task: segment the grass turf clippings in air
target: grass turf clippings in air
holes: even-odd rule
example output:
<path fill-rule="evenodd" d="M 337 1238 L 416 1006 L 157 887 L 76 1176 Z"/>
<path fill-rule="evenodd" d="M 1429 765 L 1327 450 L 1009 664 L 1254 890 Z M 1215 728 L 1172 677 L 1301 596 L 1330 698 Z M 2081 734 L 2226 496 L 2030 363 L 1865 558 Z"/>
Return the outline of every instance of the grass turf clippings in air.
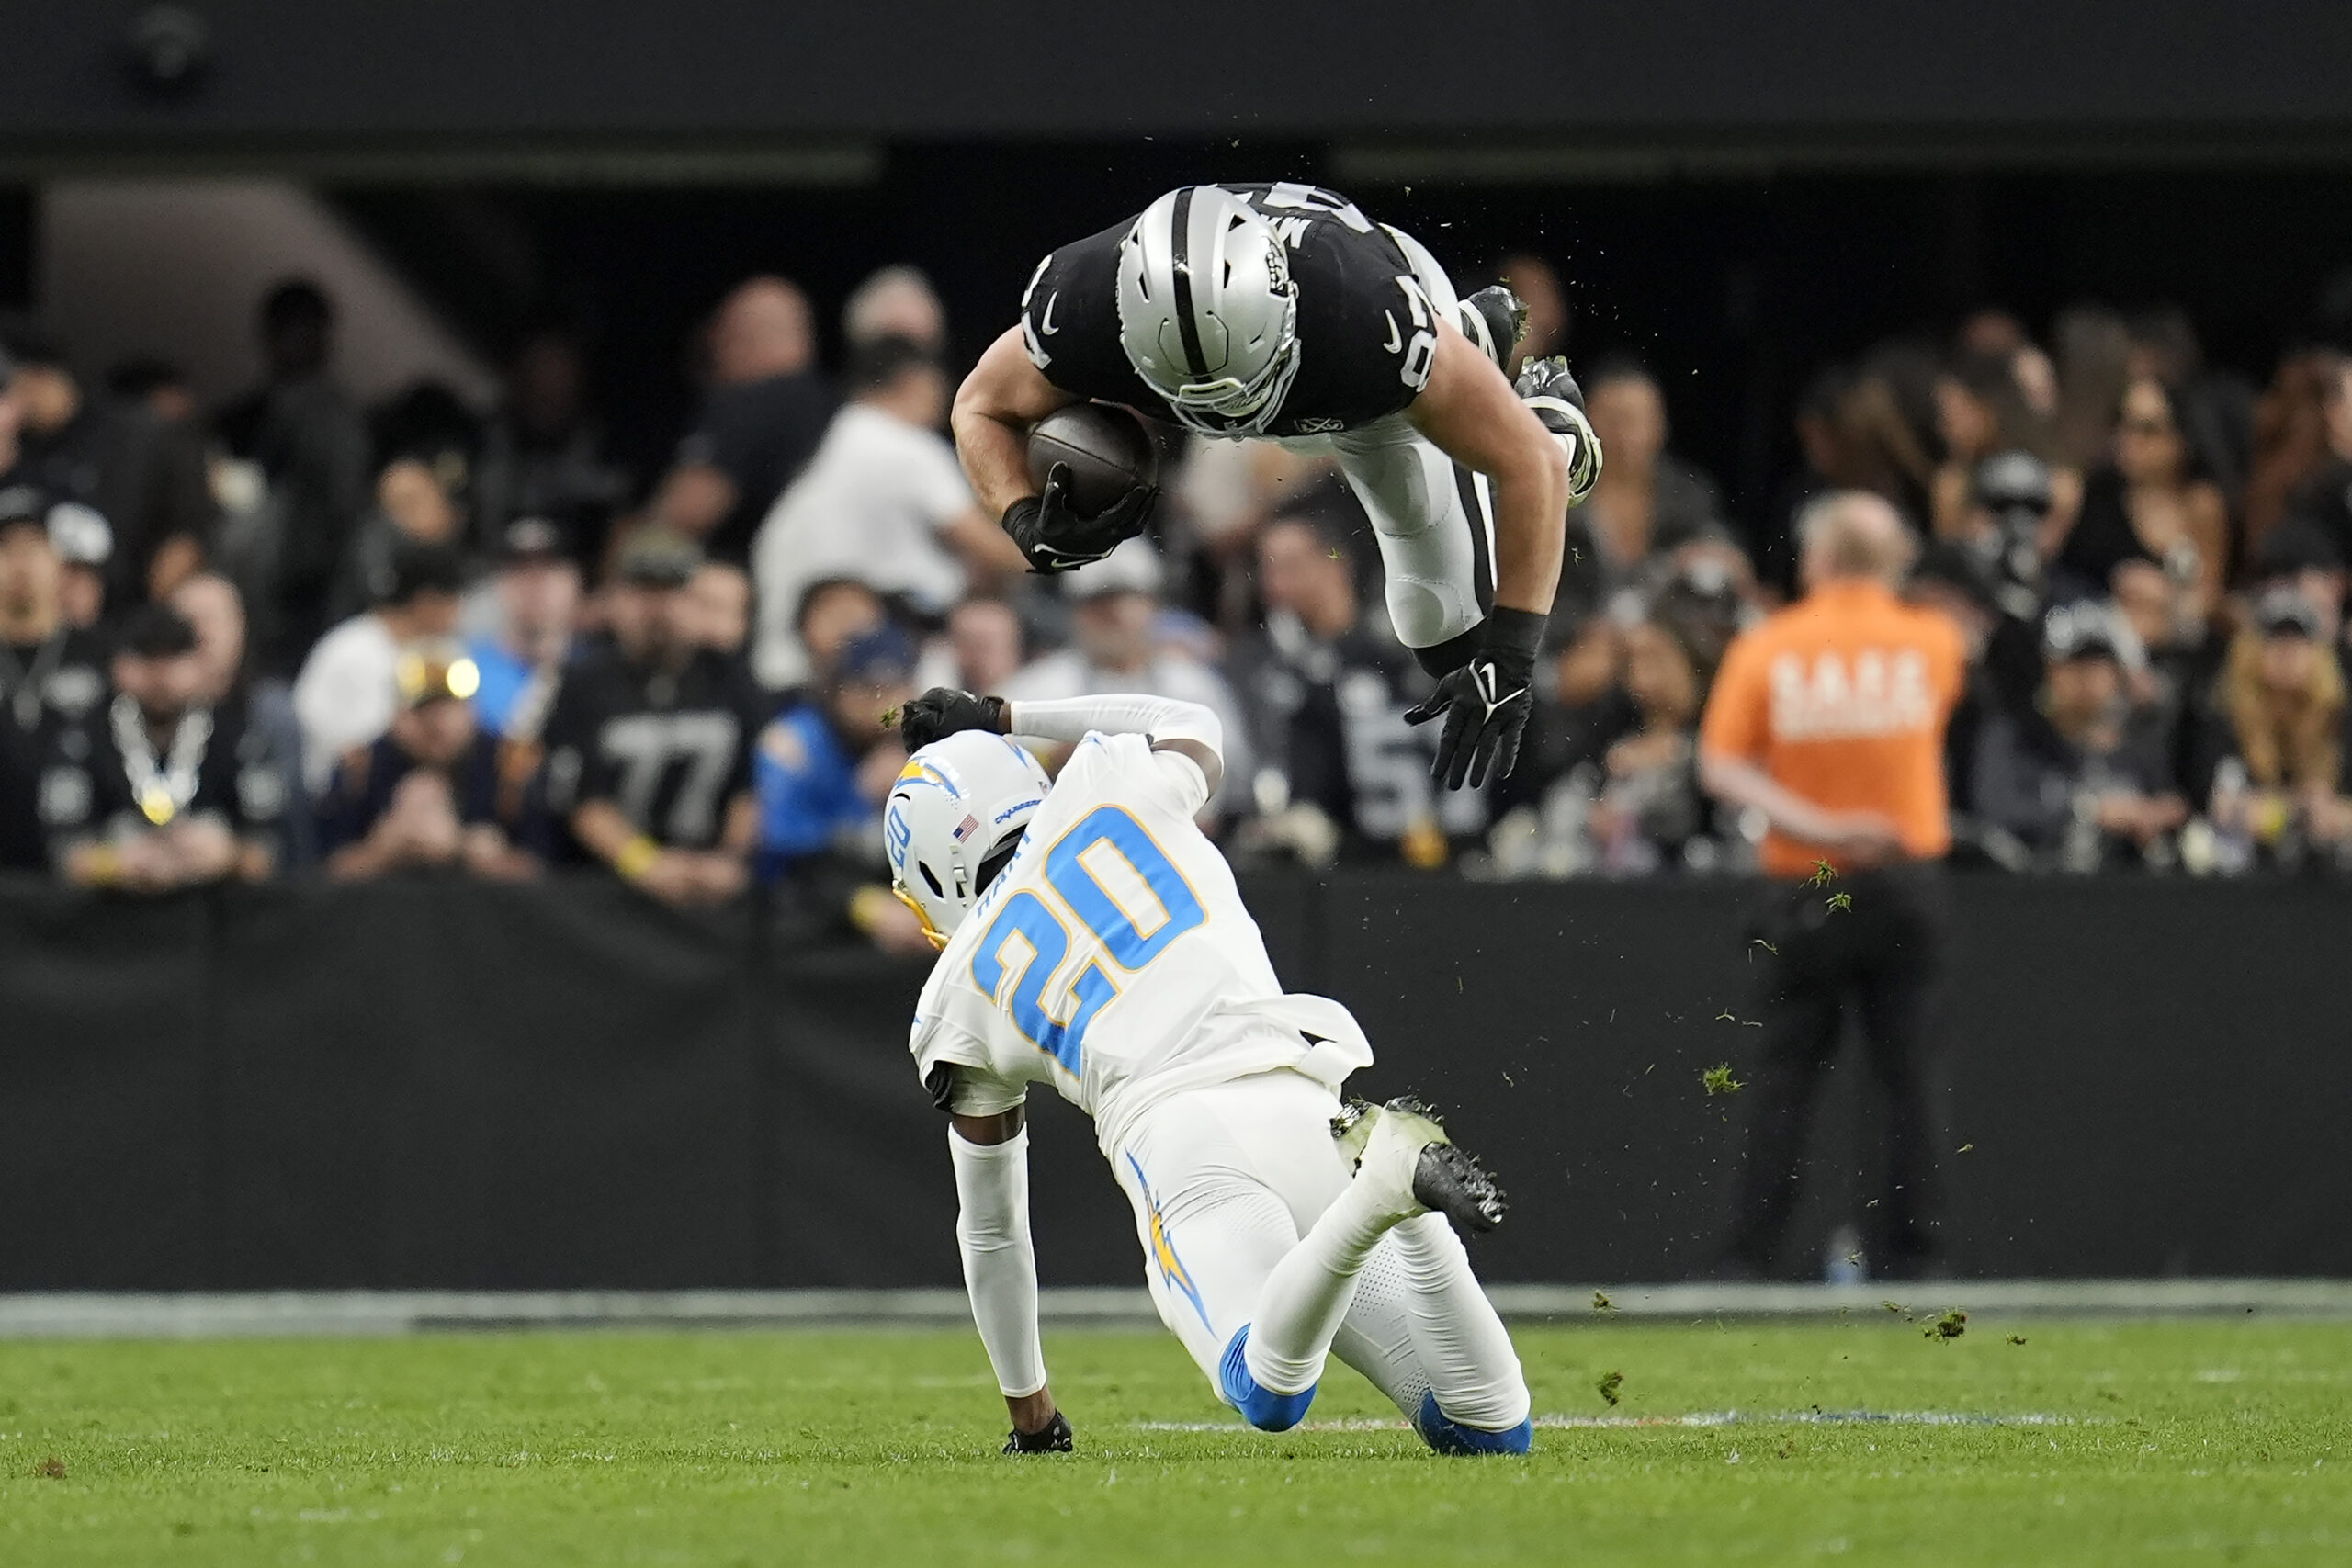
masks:
<path fill-rule="evenodd" d="M 1269 1436 L 1245 1428 L 1163 1333 L 1047 1331 L 1054 1383 L 1077 1427 L 1079 1452 L 1012 1461 L 997 1455 L 1006 1417 L 970 1332 L 455 1335 L 385 1340 L 0 1344 L 0 1562 L 35 1565 L 337 1563 L 892 1563 L 1523 1562 L 1987 1564 L 2340 1564 L 2352 1557 L 2352 1325 L 2199 1320 L 2036 1325 L 2029 1347 L 2007 1344 L 2004 1325 L 1929 1346 L 1914 1326 L 1874 1314 L 1832 1324 L 1668 1325 L 1598 1319 L 1517 1335 L 1534 1397 L 1538 1450 L 1527 1460 L 1435 1458 L 1363 1382 L 1335 1365 L 1302 1431 Z M 1596 1413 L 1598 1381 L 1615 1371 L 1619 1405 Z"/>

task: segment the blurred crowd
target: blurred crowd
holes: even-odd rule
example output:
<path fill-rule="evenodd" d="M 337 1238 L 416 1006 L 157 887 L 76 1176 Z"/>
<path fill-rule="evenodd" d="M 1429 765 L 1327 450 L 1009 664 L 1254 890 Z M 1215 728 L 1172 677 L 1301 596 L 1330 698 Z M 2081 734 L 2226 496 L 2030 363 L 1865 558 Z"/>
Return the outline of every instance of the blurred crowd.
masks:
<path fill-rule="evenodd" d="M 889 267 L 848 299 L 827 367 L 809 300 L 785 278 L 752 277 L 716 304 L 695 345 L 702 404 L 663 472 L 630 473 L 611 457 L 577 338 L 550 331 L 524 341 L 490 410 L 430 383 L 364 408 L 336 377 L 334 301 L 296 278 L 258 302 L 261 382 L 210 410 L 162 362 L 92 370 L 30 321 L 0 330 L 0 866 L 139 893 L 234 876 L 534 875 L 551 866 L 602 867 L 668 902 L 718 902 L 761 882 L 797 917 L 913 952 L 921 932 L 886 890 L 874 819 L 902 761 L 888 716 L 932 683 L 1036 698 L 1136 688 L 1207 703 L 1226 719 L 1227 782 L 1206 811 L 1236 856 L 1309 864 L 1391 862 L 1490 877 L 1712 874 L 1752 867 L 1758 832 L 1697 788 L 1692 742 L 1713 674 L 1732 637 L 1793 592 L 1788 524 L 1808 498 L 1837 488 L 1884 495 L 1917 532 L 1909 592 L 1964 627 L 1974 663 L 1946 754 L 1960 859 L 2020 872 L 2352 867 L 2344 597 L 2352 553 L 2352 361 L 2324 347 L 2292 352 L 2262 387 L 2207 364 L 2183 315 L 2069 309 L 2042 335 L 1996 310 L 1820 370 L 1791 411 L 1798 461 L 1766 502 L 1736 515 L 1713 477 L 1678 455 L 1659 379 L 1627 355 L 1577 361 L 1607 467 L 1577 513 L 1534 721 L 1517 773 L 1476 793 L 1431 789 L 1431 735 L 1401 720 L 1427 682 L 1388 626 L 1367 523 L 1336 474 L 1272 446 L 1161 441 L 1163 494 L 1149 536 L 1071 578 L 1037 579 L 971 498 L 944 430 L 960 367 L 937 296 L 918 271 Z M 1572 351 L 1559 284 L 1538 258 L 1498 268 L 1532 308 L 1526 354 Z"/>

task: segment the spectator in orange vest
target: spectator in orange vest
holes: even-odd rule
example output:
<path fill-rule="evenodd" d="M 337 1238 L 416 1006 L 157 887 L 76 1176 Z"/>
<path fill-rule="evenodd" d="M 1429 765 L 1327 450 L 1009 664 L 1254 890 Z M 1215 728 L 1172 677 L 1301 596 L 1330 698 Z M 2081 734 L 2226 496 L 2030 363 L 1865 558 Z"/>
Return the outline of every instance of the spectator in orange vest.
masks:
<path fill-rule="evenodd" d="M 1867 1211 L 1866 1267 L 1882 1277 L 1917 1276 L 1937 1254 L 1933 1116 L 1926 1077 L 1931 997 L 1948 928 L 1939 864 L 1951 843 L 1943 753 L 1946 725 L 1964 682 L 1965 637 L 1950 617 L 1896 596 L 1913 551 L 1910 534 L 1889 504 L 1870 493 L 1840 491 L 1809 502 L 1797 522 L 1804 598 L 1739 637 L 1727 651 L 1700 730 L 1702 785 L 1731 807 L 1762 818 L 1761 866 L 1775 881 L 1748 934 L 1763 989 L 1760 1055 L 1747 1072 L 1751 1119 L 1723 1273 L 1751 1278 L 1789 1271 L 1782 1246 L 1820 1076 L 1836 1056 L 1849 1004 L 1858 1010 L 1871 1074 L 1888 1103 L 1887 1188 Z"/>

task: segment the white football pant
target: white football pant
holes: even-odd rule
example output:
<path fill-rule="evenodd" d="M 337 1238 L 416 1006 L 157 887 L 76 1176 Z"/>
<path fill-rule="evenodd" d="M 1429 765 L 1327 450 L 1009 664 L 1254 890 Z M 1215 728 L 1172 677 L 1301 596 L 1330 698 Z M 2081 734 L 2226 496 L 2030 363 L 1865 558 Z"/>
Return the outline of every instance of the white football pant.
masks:
<path fill-rule="evenodd" d="M 1447 1421 L 1496 1433 L 1528 1418 L 1530 1397 L 1507 1331 L 1476 1281 L 1462 1245 L 1442 1214 L 1370 1226 L 1368 1248 L 1327 1268 L 1309 1234 L 1329 1211 L 1342 1219 L 1352 1176 L 1329 1131 L 1340 1102 L 1326 1085 L 1284 1070 L 1175 1096 L 1144 1112 L 1111 1159 L 1135 1210 L 1148 1283 L 1159 1314 L 1224 1399 L 1230 1397 L 1225 1363 L 1244 1328 L 1259 1328 L 1246 1345 L 1250 1373 L 1283 1393 L 1312 1391 L 1328 1349 L 1372 1381 L 1419 1426 L 1429 1395 Z M 1329 1304 L 1337 1330 L 1311 1322 Z M 1286 1335 L 1266 1334 L 1279 1320 Z"/>

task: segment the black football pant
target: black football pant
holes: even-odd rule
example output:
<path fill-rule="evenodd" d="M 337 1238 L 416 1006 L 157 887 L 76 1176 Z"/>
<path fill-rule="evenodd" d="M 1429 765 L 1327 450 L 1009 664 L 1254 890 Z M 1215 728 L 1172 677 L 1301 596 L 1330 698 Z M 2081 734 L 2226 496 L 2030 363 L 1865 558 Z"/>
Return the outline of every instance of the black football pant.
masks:
<path fill-rule="evenodd" d="M 1869 1073 L 1883 1102 L 1887 1140 L 1884 1189 L 1865 1214 L 1864 1233 L 1873 1271 L 1897 1275 L 1915 1269 L 1935 1252 L 1938 1220 L 1935 1154 L 1938 1131 L 1929 1091 L 1930 1010 L 1949 939 L 1948 896 L 1939 866 L 1917 863 L 1839 877 L 1822 886 L 1776 886 L 1759 906 L 1748 934 L 1761 985 L 1762 1049 L 1742 1094 L 1749 1118 L 1727 1257 L 1739 1268 L 1772 1272 L 1795 1200 L 1808 1130 L 1827 1069 L 1838 1052 L 1849 1006 L 1858 1014 Z"/>

